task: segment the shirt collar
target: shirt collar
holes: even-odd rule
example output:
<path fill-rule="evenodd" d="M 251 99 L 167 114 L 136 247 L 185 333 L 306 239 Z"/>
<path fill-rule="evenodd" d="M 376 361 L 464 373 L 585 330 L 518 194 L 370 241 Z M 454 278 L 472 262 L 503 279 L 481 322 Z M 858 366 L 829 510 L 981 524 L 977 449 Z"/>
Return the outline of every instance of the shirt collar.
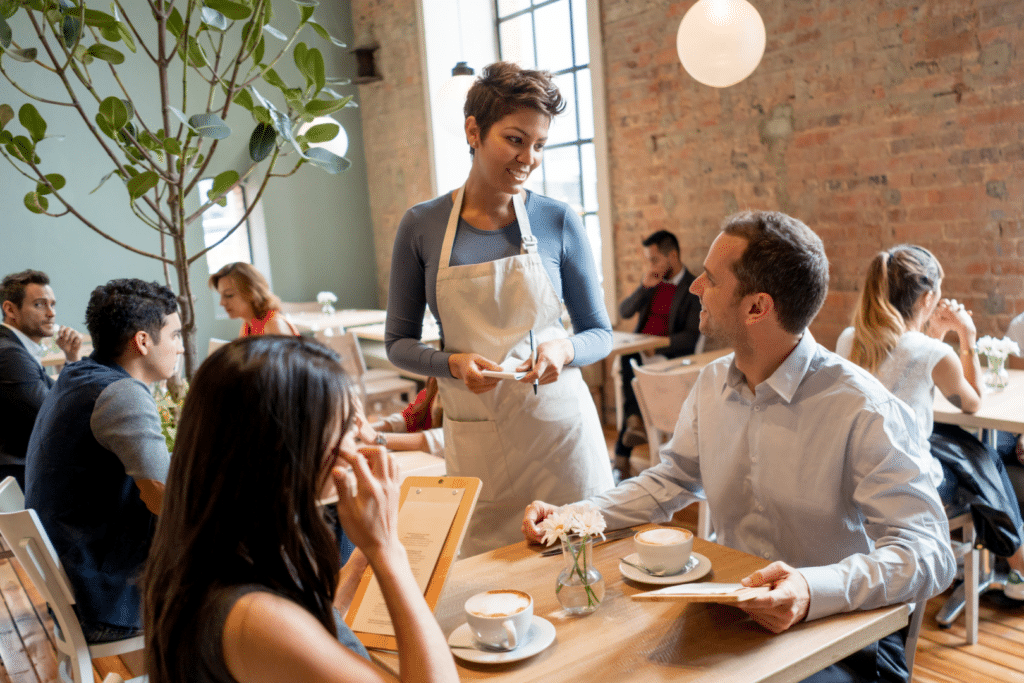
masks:
<path fill-rule="evenodd" d="M 805 330 L 801 338 L 793 350 L 771 376 L 763 382 L 787 403 L 791 402 L 805 375 L 815 354 L 817 344 L 809 330 Z M 723 390 L 728 386 L 734 390 L 739 390 L 741 384 L 745 384 L 745 378 L 742 372 L 735 366 L 735 356 L 732 361 L 726 374 Z"/>
<path fill-rule="evenodd" d="M 48 345 L 39 344 L 33 341 L 18 329 L 6 323 L 0 323 L 13 332 L 22 344 L 37 361 L 41 361 L 41 358 L 47 354 L 48 349 Z"/>
<path fill-rule="evenodd" d="M 669 279 L 663 281 L 678 287 L 687 271 L 684 265 L 676 275 Z"/>

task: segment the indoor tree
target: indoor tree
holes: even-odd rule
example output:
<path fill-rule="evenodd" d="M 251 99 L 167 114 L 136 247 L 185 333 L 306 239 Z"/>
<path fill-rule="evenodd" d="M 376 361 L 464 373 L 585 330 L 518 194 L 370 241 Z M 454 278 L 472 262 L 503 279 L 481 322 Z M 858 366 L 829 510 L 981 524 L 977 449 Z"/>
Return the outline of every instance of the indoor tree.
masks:
<path fill-rule="evenodd" d="M 289 177 L 307 163 L 334 174 L 347 169 L 349 161 L 312 144 L 331 140 L 341 131 L 338 123 L 319 123 L 299 134 L 300 126 L 354 104 L 331 88 L 349 81 L 326 77 L 323 53 L 299 39 L 314 33 L 338 47 L 345 47 L 313 18 L 316 0 L 227 0 L 114 0 L 105 4 L 83 0 L 0 0 L 0 73 L 9 84 L 0 107 L 0 152 L 27 181 L 23 204 L 31 212 L 56 217 L 71 215 L 94 232 L 130 251 L 162 262 L 167 284 L 178 293 L 185 346 L 185 375 L 190 378 L 196 366 L 196 328 L 194 300 L 188 267 L 244 224 L 272 178 Z M 70 113 L 81 117 L 88 134 L 63 144 L 88 145 L 105 161 L 97 175 L 97 189 L 112 177 L 125 188 L 117 193 L 127 204 L 140 224 L 139 241 L 134 245 L 108 234 L 98 219 L 75 208 L 63 175 L 47 172 L 43 155 L 56 153 L 44 143 L 50 122 Z M 258 188 L 244 216 L 218 243 L 188 253 L 186 233 L 214 203 L 225 204 L 225 195 L 247 180 Z M 233 133 L 225 121 L 235 105 L 251 113 L 247 159 L 240 169 L 236 159 L 217 147 Z M 129 90 L 121 75 L 144 68 L 155 75 L 144 89 Z M 212 188 L 201 197 L 197 188 L 202 178 L 213 178 Z M 282 19 L 295 26 L 289 34 L 277 28 Z M 287 61 L 296 65 L 291 77 L 281 74 Z M 40 90 L 43 75 L 53 83 Z M 98 78 L 101 69 L 113 76 Z"/>

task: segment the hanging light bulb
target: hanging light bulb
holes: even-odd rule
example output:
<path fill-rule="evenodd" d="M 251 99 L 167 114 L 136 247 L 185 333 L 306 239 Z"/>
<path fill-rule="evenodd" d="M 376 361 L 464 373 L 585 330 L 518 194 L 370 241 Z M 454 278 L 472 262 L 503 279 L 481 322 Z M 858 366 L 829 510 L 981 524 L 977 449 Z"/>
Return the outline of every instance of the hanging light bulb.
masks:
<path fill-rule="evenodd" d="M 349 142 L 347 134 L 343 126 L 331 117 L 327 116 L 315 117 L 312 121 L 301 124 L 297 135 L 303 135 L 311 128 L 318 125 L 328 123 L 340 126 L 337 134 L 333 139 L 323 142 L 317 142 L 309 143 L 310 147 L 316 147 L 325 149 L 340 157 L 344 157 L 348 149 Z"/>
<path fill-rule="evenodd" d="M 465 120 L 464 107 L 468 92 L 475 80 L 475 72 L 465 61 L 459 61 L 452 70 L 452 76 L 443 83 L 439 91 L 441 124 L 445 130 L 458 139 L 465 139 L 464 124 Z"/>
<path fill-rule="evenodd" d="M 699 0 L 684 15 L 677 33 L 677 51 L 684 69 L 698 82 L 714 87 L 723 88 L 739 83 L 751 74 L 759 63 L 764 53 L 766 38 L 764 23 L 756 9 L 747 0 Z"/>

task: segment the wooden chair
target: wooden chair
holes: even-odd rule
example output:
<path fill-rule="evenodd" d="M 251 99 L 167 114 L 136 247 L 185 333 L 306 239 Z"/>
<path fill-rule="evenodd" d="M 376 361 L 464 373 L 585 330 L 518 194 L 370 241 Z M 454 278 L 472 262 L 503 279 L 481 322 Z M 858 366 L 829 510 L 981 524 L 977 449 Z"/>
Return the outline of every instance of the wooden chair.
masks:
<path fill-rule="evenodd" d="M 323 305 L 315 301 L 311 302 L 281 302 L 281 313 L 317 313 L 322 311 Z"/>
<path fill-rule="evenodd" d="M 338 352 L 342 366 L 353 383 L 368 410 L 375 406 L 389 402 L 397 398 L 406 404 L 410 403 L 416 396 L 418 389 L 414 381 L 401 377 L 396 371 L 383 369 L 368 369 L 363 358 L 358 339 L 352 331 L 340 334 L 334 333 L 330 330 L 323 330 L 315 333 L 315 339 Z"/>
<path fill-rule="evenodd" d="M 76 683 L 94 683 L 92 659 L 119 655 L 144 648 L 144 639 L 142 635 L 114 642 L 89 645 L 86 641 L 74 609 L 75 599 L 70 582 L 50 541 L 35 511 L 24 507 L 24 497 L 15 479 L 8 476 L 0 485 L 0 534 L 52 611 L 57 625 L 54 641 L 58 652 L 58 660 L 61 676 Z"/>
<path fill-rule="evenodd" d="M 651 466 L 660 462 L 660 449 L 667 442 L 674 430 L 682 405 L 696 381 L 702 367 L 682 366 L 674 367 L 670 370 L 661 372 L 647 369 L 631 360 L 634 373 L 632 386 L 638 402 L 647 433 Z M 698 508 L 698 521 L 697 530 L 698 536 L 704 539 L 712 539 L 712 529 L 707 501 L 700 501 Z"/>
<path fill-rule="evenodd" d="M 924 614 L 926 610 L 926 602 L 919 602 L 910 605 L 912 611 L 909 622 L 907 636 L 905 643 L 905 652 L 907 668 L 912 680 L 917 645 L 923 621 Z"/>

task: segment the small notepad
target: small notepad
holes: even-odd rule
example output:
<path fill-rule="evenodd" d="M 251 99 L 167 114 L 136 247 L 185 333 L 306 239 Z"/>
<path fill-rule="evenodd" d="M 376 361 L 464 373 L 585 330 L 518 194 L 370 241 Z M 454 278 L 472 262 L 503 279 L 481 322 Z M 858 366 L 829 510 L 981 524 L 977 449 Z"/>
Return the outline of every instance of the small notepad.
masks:
<path fill-rule="evenodd" d="M 653 591 L 632 595 L 633 599 L 690 601 L 697 602 L 737 603 L 752 599 L 767 594 L 770 590 L 767 586 L 748 588 L 739 583 L 719 583 L 709 582 L 705 583 L 675 585 Z"/>

